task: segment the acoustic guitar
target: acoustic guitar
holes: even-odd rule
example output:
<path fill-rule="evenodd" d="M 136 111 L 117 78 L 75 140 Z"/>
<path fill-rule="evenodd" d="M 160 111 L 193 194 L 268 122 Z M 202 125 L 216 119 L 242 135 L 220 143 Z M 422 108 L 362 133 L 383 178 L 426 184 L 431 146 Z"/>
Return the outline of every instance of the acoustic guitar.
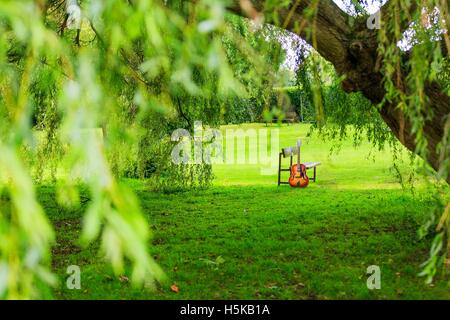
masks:
<path fill-rule="evenodd" d="M 291 174 L 289 178 L 289 183 L 291 187 L 300 188 L 305 188 L 307 187 L 309 183 L 309 179 L 306 173 L 306 169 L 305 165 L 300 163 L 300 154 L 301 140 L 297 141 L 297 164 L 292 165 L 291 170 Z"/>

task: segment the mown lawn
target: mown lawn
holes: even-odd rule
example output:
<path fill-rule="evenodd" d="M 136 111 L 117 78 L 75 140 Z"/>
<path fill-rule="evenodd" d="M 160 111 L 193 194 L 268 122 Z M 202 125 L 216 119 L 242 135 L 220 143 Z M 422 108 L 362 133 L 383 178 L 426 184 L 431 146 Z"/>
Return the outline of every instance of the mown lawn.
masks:
<path fill-rule="evenodd" d="M 214 170 L 217 177 L 213 186 L 210 190 L 169 194 L 160 194 L 148 191 L 143 181 L 125 180 L 137 193 L 154 235 L 149 250 L 167 274 L 168 282 L 158 286 L 156 291 L 132 288 L 126 274 L 120 278 L 114 275 L 98 254 L 96 245 L 81 249 L 77 243 L 81 222 L 82 210 L 66 211 L 56 205 L 53 187 L 39 187 L 40 198 L 57 230 L 57 243 L 54 248 L 53 270 L 61 277 L 61 286 L 55 290 L 56 298 L 73 299 L 353 299 L 450 299 L 450 290 L 447 280 L 441 279 L 431 286 L 424 284 L 423 278 L 417 277 L 422 262 L 426 260 L 431 238 L 419 241 L 417 235 L 418 228 L 427 218 L 434 203 L 424 187 L 417 187 L 414 194 L 401 188 L 393 175 L 390 151 L 377 152 L 366 143 L 355 149 L 350 141 L 344 143 L 339 155 L 329 155 L 331 144 L 316 138 L 306 138 L 307 125 L 282 126 L 280 133 L 281 147 L 294 144 L 297 137 L 304 138 L 303 161 L 322 161 L 318 171 L 318 181 L 306 189 L 300 190 L 276 186 L 276 175 L 260 175 L 260 165 L 215 165 Z M 65 287 L 66 267 L 73 264 L 81 266 L 81 290 L 70 290 Z M 369 291 L 366 286 L 366 270 L 369 265 L 380 265 L 382 286 L 380 290 Z M 169 289 L 175 283 L 180 290 L 177 294 Z M 243 128 L 266 128 L 261 125 L 248 125 Z"/>

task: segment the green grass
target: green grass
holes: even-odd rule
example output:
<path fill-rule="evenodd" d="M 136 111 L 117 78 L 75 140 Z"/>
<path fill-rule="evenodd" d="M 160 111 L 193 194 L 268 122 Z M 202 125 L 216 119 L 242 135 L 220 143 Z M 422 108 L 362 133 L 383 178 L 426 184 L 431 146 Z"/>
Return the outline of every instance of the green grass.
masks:
<path fill-rule="evenodd" d="M 134 180 L 126 181 L 136 192 L 153 231 L 153 240 L 149 250 L 164 270 L 169 280 L 154 291 L 132 288 L 127 278 L 115 276 L 97 253 L 98 245 L 83 249 L 77 245 L 83 209 L 70 211 L 59 208 L 54 199 L 54 188 L 45 186 L 39 189 L 40 198 L 57 230 L 57 243 L 54 249 L 53 269 L 64 284 L 66 267 L 73 264 L 81 266 L 81 290 L 67 290 L 63 284 L 54 292 L 57 298 L 74 299 L 367 299 L 450 299 L 450 292 L 447 282 L 442 279 L 431 286 L 424 284 L 423 278 L 416 277 L 422 262 L 426 260 L 431 239 L 418 240 L 417 230 L 429 213 L 433 203 L 425 189 L 419 187 L 414 194 L 402 189 L 392 174 L 392 157 L 389 151 L 370 153 L 371 148 L 367 143 L 355 149 L 350 141 L 344 143 L 339 155 L 329 155 L 331 144 L 314 137 L 306 139 L 307 125 L 282 126 L 280 133 L 281 146 L 294 145 L 297 137 L 303 137 L 303 161 L 321 161 L 322 165 L 318 170 L 318 181 L 303 190 L 276 186 L 276 175 L 260 175 L 260 165 L 214 165 L 214 171 L 217 177 L 213 186 L 210 190 L 170 194 L 160 194 L 148 191 L 143 182 Z M 380 265 L 382 289 L 369 291 L 366 286 L 366 270 L 369 265 Z M 175 283 L 179 288 L 179 293 L 171 292 L 170 285 Z M 248 125 L 244 128 L 265 128 L 259 125 Z"/>

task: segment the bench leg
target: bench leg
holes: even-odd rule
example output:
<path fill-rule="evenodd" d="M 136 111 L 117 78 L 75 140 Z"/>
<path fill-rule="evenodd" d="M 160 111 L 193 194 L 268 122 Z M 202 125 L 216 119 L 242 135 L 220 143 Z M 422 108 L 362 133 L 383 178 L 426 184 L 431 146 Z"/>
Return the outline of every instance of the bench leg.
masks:
<path fill-rule="evenodd" d="M 278 175 L 278 186 L 280 186 L 281 182 L 281 161 L 282 153 L 279 153 L 279 160 Z"/>

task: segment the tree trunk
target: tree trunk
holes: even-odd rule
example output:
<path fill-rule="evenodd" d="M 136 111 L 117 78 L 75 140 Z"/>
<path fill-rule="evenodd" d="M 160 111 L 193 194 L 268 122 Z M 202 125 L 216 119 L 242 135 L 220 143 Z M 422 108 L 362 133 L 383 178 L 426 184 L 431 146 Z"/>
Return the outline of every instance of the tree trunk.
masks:
<path fill-rule="evenodd" d="M 378 31 L 367 28 L 365 19 L 358 21 L 344 12 L 331 0 L 304 0 L 300 1 L 292 1 L 289 7 L 277 10 L 279 21 L 286 21 L 282 28 L 298 34 L 317 50 L 324 58 L 333 64 L 338 74 L 346 76 L 342 86 L 346 92 L 360 91 L 371 101 L 376 105 L 382 101 L 386 93 L 383 82 L 383 74 L 381 73 L 383 62 L 378 53 Z M 428 142 L 426 160 L 435 170 L 445 170 L 447 182 L 450 183 L 450 167 L 443 168 L 450 153 L 450 146 L 444 146 L 438 149 L 439 144 L 447 141 L 450 128 L 450 100 L 448 96 L 437 83 L 428 83 L 425 88 L 425 92 L 429 100 L 429 107 L 433 115 L 432 119 L 425 122 L 424 127 L 424 136 Z M 412 129 L 412 125 L 403 112 L 397 108 L 395 103 L 384 105 L 380 112 L 382 118 L 402 144 L 412 152 L 416 152 L 416 140 Z M 240 15 L 251 15 L 250 3 L 255 11 L 264 13 L 264 5 L 265 1 L 235 0 L 230 9 Z M 313 7 L 315 4 L 317 9 L 315 17 L 309 21 L 304 19 L 304 9 Z M 388 2 L 381 10 L 384 19 L 389 19 L 395 8 L 389 8 L 392 2 Z M 308 28 L 312 29 L 312 37 L 308 32 Z M 393 42 L 399 40 L 393 37 Z M 416 10 L 412 6 L 410 10 Z M 353 20 L 351 25 L 349 20 Z M 448 51 L 443 51 L 446 55 Z M 300 30 L 299 25 L 303 26 Z"/>

